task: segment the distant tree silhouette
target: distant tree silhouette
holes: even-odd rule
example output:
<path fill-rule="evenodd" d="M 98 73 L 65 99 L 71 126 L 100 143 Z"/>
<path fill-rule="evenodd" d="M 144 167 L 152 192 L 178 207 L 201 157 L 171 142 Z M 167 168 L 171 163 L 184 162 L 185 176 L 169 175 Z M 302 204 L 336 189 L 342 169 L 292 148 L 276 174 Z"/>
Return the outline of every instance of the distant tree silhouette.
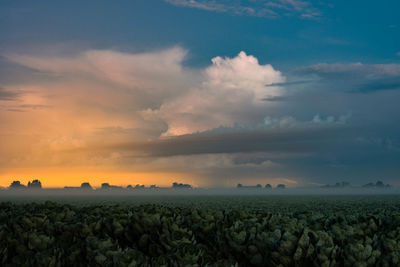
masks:
<path fill-rule="evenodd" d="M 350 185 L 350 183 L 345 181 L 342 181 L 342 187 L 349 187 Z"/>
<path fill-rule="evenodd" d="M 247 189 L 245 190 L 250 189 L 257 189 L 262 188 L 262 185 L 261 184 L 251 185 L 243 185 L 239 183 L 238 185 L 237 183 L 237 188 L 240 189 L 244 189 L 242 190 Z"/>
<path fill-rule="evenodd" d="M 265 188 L 270 189 L 273 187 L 269 184 L 267 184 L 266 183 Z"/>
<path fill-rule="evenodd" d="M 365 188 L 389 188 L 392 186 L 388 184 L 385 185 L 382 181 L 376 181 L 378 182 L 374 183 L 371 182 L 362 186 Z"/>
<path fill-rule="evenodd" d="M 285 184 L 278 184 L 277 187 L 279 189 L 285 189 L 286 188 Z"/>
<path fill-rule="evenodd" d="M 111 185 L 108 183 L 102 183 L 101 185 L 101 189 L 104 190 L 118 190 L 123 189 L 122 186 L 119 186 Z"/>
<path fill-rule="evenodd" d="M 192 188 L 193 187 L 189 184 L 186 184 L 174 182 L 172 185 L 172 188 L 183 189 L 183 188 L 186 189 Z"/>
<path fill-rule="evenodd" d="M 150 189 L 154 189 L 159 188 L 155 185 L 156 184 L 152 185 L 151 184 Z"/>
<path fill-rule="evenodd" d="M 345 181 L 340 182 L 342 183 L 338 182 L 333 185 L 332 185 L 327 184 L 320 187 L 324 188 L 342 188 L 349 187 L 350 185 L 350 183 Z"/>
<path fill-rule="evenodd" d="M 90 190 L 92 190 L 92 186 L 89 184 L 91 183 L 85 182 L 81 184 L 81 189 Z"/>
<path fill-rule="evenodd" d="M 369 183 L 368 183 L 364 185 L 363 186 L 363 187 L 368 188 L 375 187 L 375 184 L 371 182 Z"/>
<path fill-rule="evenodd" d="M 145 187 L 146 186 L 137 184 L 136 186 L 135 184 L 135 189 L 144 189 Z"/>
<path fill-rule="evenodd" d="M 127 188 L 128 189 L 132 189 L 133 188 L 132 185 L 128 185 Z"/>
<path fill-rule="evenodd" d="M 21 184 L 20 181 L 14 181 L 10 184 L 9 188 L 12 189 L 21 189 L 25 188 L 25 185 Z"/>
<path fill-rule="evenodd" d="M 41 189 L 42 187 L 42 185 L 40 181 L 36 179 L 31 182 L 28 182 L 28 188 L 31 189 Z"/>
<path fill-rule="evenodd" d="M 102 183 L 101 185 L 101 189 L 110 189 L 111 187 L 109 183 Z"/>

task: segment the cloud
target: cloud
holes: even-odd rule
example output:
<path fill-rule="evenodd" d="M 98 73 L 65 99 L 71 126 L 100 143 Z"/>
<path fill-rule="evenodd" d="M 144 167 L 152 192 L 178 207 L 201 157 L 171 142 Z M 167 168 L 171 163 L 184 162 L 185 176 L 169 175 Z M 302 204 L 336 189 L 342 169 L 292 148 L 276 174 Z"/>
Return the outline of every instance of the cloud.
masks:
<path fill-rule="evenodd" d="M 356 92 L 368 93 L 371 92 L 386 90 L 399 90 L 400 88 L 400 76 L 398 77 L 390 78 L 378 79 L 362 84 L 357 88 Z"/>
<path fill-rule="evenodd" d="M 307 67 L 303 68 L 298 72 L 305 74 L 315 74 L 323 76 L 331 76 L 350 75 L 363 76 L 372 78 L 378 76 L 400 76 L 400 64 L 366 64 L 358 63 L 342 64 L 338 63 L 334 64 L 321 63 L 321 64 L 314 65 Z"/>
<path fill-rule="evenodd" d="M 322 15 L 320 10 L 316 9 L 309 1 L 292 0 L 246 1 L 240 1 L 224 0 L 220 1 L 208 0 L 164 0 L 168 3 L 178 6 L 201 9 L 209 11 L 228 13 L 236 15 L 254 16 L 258 17 L 275 18 L 283 16 L 297 16 L 302 18 L 313 19 L 318 18 Z"/>
<path fill-rule="evenodd" d="M 275 86 L 265 87 L 265 84 L 279 83 L 285 80 L 284 76 L 270 65 L 260 65 L 258 61 L 254 56 L 248 55 L 243 51 L 233 58 L 226 58 L 216 57 L 212 59 L 212 65 L 206 68 L 203 73 L 203 81 L 200 87 L 190 89 L 173 99 L 168 99 L 157 109 L 152 110 L 150 109 L 143 112 L 144 117 L 160 119 L 164 121 L 168 124 L 168 130 L 163 136 L 169 136 L 186 134 L 204 131 L 223 126 L 232 126 L 236 123 L 254 122 L 263 118 L 268 107 L 262 100 L 265 96 L 278 96 L 283 93 L 282 88 Z"/>
<path fill-rule="evenodd" d="M 289 96 L 270 96 L 262 99 L 263 101 L 276 102 L 280 102 L 289 100 L 292 98 Z"/>
<path fill-rule="evenodd" d="M 19 92 L 7 90 L 4 88 L 0 87 L 0 101 L 5 101 L 16 100 L 20 94 Z"/>
<path fill-rule="evenodd" d="M 133 142 L 106 145 L 100 144 L 93 144 L 88 147 L 83 147 L 82 150 L 95 151 L 118 151 L 136 157 L 165 157 L 204 154 L 239 153 L 253 153 L 257 152 L 270 153 L 309 153 L 319 151 L 325 143 L 329 147 L 327 140 L 333 137 L 337 138 L 346 136 L 349 128 L 347 124 L 352 114 L 347 114 L 337 117 L 332 116 L 322 117 L 316 114 L 310 121 L 300 121 L 290 116 L 279 118 L 266 117 L 263 123 L 252 125 L 237 124 L 233 127 L 221 127 L 202 132 L 183 135 L 166 137 L 151 141 Z"/>
<path fill-rule="evenodd" d="M 278 83 L 266 84 L 265 86 L 269 87 L 274 86 L 283 86 L 287 87 L 290 86 L 294 86 L 306 84 L 311 83 L 316 81 L 312 80 L 300 80 L 298 81 L 294 81 Z"/>
<path fill-rule="evenodd" d="M 153 98 L 164 98 L 167 94 L 171 94 L 174 87 L 182 86 L 184 82 L 191 78 L 189 73 L 183 70 L 182 63 L 185 58 L 187 51 L 178 46 L 173 48 L 147 53 L 139 53 L 133 54 L 110 50 L 89 50 L 65 57 L 59 57 L 44 55 L 34 55 L 6 54 L 5 57 L 10 61 L 35 70 L 50 74 L 56 77 L 78 80 L 94 81 L 104 83 L 108 83 L 114 87 L 123 88 L 128 88 L 137 92 L 140 91 Z"/>
<path fill-rule="evenodd" d="M 366 64 L 358 63 L 340 64 L 341 63 L 332 64 L 322 63 L 299 69 L 296 73 L 302 75 L 310 75 L 319 79 L 313 82 L 321 87 L 333 89 L 334 90 L 346 91 L 352 93 L 366 93 L 389 90 L 396 90 L 400 88 L 400 64 Z"/>
<path fill-rule="evenodd" d="M 207 68 L 206 71 L 207 76 L 206 85 L 210 88 L 214 87 L 217 88 L 221 87 L 231 89 L 238 89 L 242 90 L 248 88 L 252 91 L 256 99 L 260 99 L 265 96 L 267 90 L 270 95 L 280 95 L 280 89 L 272 85 L 284 81 L 284 78 L 280 72 L 275 70 L 270 64 L 260 65 L 257 59 L 251 55 L 247 55 L 243 50 L 234 58 L 226 58 L 216 57 L 212 59 L 213 65 Z M 268 87 L 273 87 L 266 90 L 265 85 L 271 85 Z"/>
<path fill-rule="evenodd" d="M 40 168 L 44 166 L 88 166 L 100 164 L 105 168 L 116 163 L 112 158 L 93 155 L 76 155 L 60 154 L 58 151 L 75 148 L 78 144 L 84 146 L 91 142 L 109 143 L 134 140 L 148 140 L 157 138 L 168 129 L 164 121 L 157 120 L 147 121 L 139 114 L 142 109 L 157 108 L 169 97 L 173 98 L 199 82 L 200 77 L 185 69 L 182 64 L 187 52 L 179 46 L 167 49 L 145 53 L 126 53 L 110 50 L 94 50 L 78 51 L 67 56 L 54 56 L 58 53 L 24 54 L 6 53 L 5 56 L 9 62 L 23 66 L 16 75 L 13 84 L 0 89 L 0 99 L 9 101 L 0 101 L 0 125 L 8 125 L 0 128 L 0 166 L 7 169 L 20 166 Z M 41 75 L 31 75 L 39 72 Z"/>
<path fill-rule="evenodd" d="M 311 121 L 304 122 L 298 121 L 294 118 L 290 116 L 286 116 L 281 118 L 272 118 L 268 116 L 264 119 L 264 123 L 265 127 L 272 128 L 304 128 L 316 126 L 323 126 L 342 125 L 346 124 L 351 117 L 351 113 L 335 118 L 334 116 L 329 116 L 324 119 L 319 114 L 315 115 Z"/>

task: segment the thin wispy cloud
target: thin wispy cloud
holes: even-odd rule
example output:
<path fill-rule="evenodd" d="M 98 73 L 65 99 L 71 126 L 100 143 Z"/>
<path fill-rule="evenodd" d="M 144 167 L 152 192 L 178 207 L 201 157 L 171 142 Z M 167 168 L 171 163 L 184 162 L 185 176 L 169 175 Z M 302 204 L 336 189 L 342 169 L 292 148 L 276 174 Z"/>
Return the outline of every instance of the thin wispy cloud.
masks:
<path fill-rule="evenodd" d="M 5 89 L 1 87 L 0 88 L 0 101 L 6 101 L 15 100 L 19 95 L 19 93 L 14 91 L 10 91 Z"/>
<path fill-rule="evenodd" d="M 294 86 L 298 85 L 311 83 L 315 81 L 313 80 L 301 80 L 297 81 L 291 81 L 280 83 L 266 84 L 265 86 L 269 87 L 274 86 Z"/>
<path fill-rule="evenodd" d="M 352 63 L 344 64 L 340 63 L 332 64 L 323 63 L 314 65 L 300 69 L 297 73 L 308 75 L 317 76 L 319 80 L 316 82 L 325 87 L 325 88 L 330 87 L 339 90 L 344 90 L 353 93 L 367 93 L 379 91 L 392 90 L 400 89 L 400 64 L 372 64 Z"/>
<path fill-rule="evenodd" d="M 208 0 L 164 0 L 168 3 L 178 6 L 201 9 L 210 11 L 226 13 L 237 15 L 261 17 L 272 18 L 276 18 L 284 16 L 295 16 L 308 19 L 315 19 L 322 16 L 322 12 L 307 1 L 293 0 L 275 0 L 253 1 L 240 1 L 224 0 L 220 1 Z"/>
<path fill-rule="evenodd" d="M 320 75 L 358 75 L 369 76 L 369 77 L 385 75 L 388 76 L 400 76 L 400 64 L 374 64 L 352 63 L 345 64 L 339 63 L 333 64 L 321 63 L 304 68 L 300 70 L 303 73 L 314 73 Z"/>

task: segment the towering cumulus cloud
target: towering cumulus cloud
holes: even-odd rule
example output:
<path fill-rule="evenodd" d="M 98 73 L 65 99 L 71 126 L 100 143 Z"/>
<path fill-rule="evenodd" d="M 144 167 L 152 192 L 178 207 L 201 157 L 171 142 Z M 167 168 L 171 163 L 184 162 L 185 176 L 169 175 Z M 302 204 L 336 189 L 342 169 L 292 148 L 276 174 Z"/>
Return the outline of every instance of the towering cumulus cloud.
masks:
<path fill-rule="evenodd" d="M 179 135 L 186 134 L 208 130 L 222 126 L 228 127 L 232 126 L 236 123 L 255 123 L 261 120 L 265 116 L 266 108 L 266 103 L 260 100 L 267 96 L 278 96 L 282 93 L 281 88 L 274 86 L 266 86 L 264 85 L 279 83 L 285 80 L 282 74 L 270 65 L 260 65 L 258 61 L 254 56 L 248 55 L 243 51 L 233 58 L 228 58 L 216 57 L 212 59 L 212 65 L 206 68 L 203 72 L 203 83 L 198 87 L 192 88 L 173 99 L 167 99 L 158 110 L 147 110 L 144 115 L 160 118 L 168 124 L 168 131 L 163 135 Z"/>

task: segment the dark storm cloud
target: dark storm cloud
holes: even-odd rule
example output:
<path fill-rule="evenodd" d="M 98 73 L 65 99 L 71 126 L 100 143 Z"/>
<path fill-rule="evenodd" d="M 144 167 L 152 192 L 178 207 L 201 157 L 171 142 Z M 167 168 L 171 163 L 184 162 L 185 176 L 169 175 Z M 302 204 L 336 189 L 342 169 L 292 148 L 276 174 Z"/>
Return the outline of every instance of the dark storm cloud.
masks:
<path fill-rule="evenodd" d="M 319 151 L 329 147 L 331 139 L 341 139 L 349 137 L 349 129 L 338 127 L 329 127 L 317 128 L 311 129 L 265 130 L 246 130 L 238 131 L 234 129 L 223 132 L 212 132 L 214 131 L 174 137 L 149 142 L 139 143 L 126 143 L 103 147 L 99 149 L 109 150 L 142 152 L 143 155 L 154 157 L 164 157 L 182 155 L 211 154 L 222 153 L 250 153 L 254 152 L 301 153 L 310 153 Z"/>
<path fill-rule="evenodd" d="M 267 152 L 310 152 L 317 148 L 313 145 L 317 142 L 322 142 L 328 136 L 332 135 L 332 132 L 323 132 L 317 130 L 308 132 L 295 131 L 281 132 L 257 131 L 245 131 L 241 133 L 235 133 L 207 134 L 209 133 L 191 135 L 173 138 L 169 140 L 162 141 L 154 145 L 150 146 L 151 156 L 161 156 L 184 155 L 197 154 L 220 153 Z"/>
<path fill-rule="evenodd" d="M 233 161 L 235 165 L 240 166 L 243 171 L 237 169 L 237 173 L 229 173 L 229 170 L 215 170 L 220 176 L 240 177 L 246 176 L 246 171 L 258 176 L 272 176 L 289 177 L 322 183 L 336 182 L 345 180 L 355 184 L 364 184 L 369 181 L 384 180 L 391 183 L 396 183 L 400 169 L 400 127 L 393 127 L 383 124 L 373 124 L 362 128 L 356 128 L 352 127 L 331 129 L 293 134 L 293 139 L 287 138 L 284 142 L 289 145 L 281 146 L 279 150 L 265 150 L 256 154 L 237 154 Z M 272 161 L 274 166 L 262 167 L 263 162 Z M 298 144 L 307 143 L 307 149 Z M 252 172 L 253 166 L 262 166 L 256 169 Z M 291 146 L 297 149 L 287 149 Z M 314 138 L 315 134 L 319 138 Z"/>
<path fill-rule="evenodd" d="M 233 160 L 233 164 L 242 166 L 245 165 L 260 165 L 264 163 L 269 161 L 271 157 L 266 156 L 256 155 L 255 156 L 251 155 L 252 156 L 244 156 L 240 157 L 240 156 L 234 158 Z"/>

